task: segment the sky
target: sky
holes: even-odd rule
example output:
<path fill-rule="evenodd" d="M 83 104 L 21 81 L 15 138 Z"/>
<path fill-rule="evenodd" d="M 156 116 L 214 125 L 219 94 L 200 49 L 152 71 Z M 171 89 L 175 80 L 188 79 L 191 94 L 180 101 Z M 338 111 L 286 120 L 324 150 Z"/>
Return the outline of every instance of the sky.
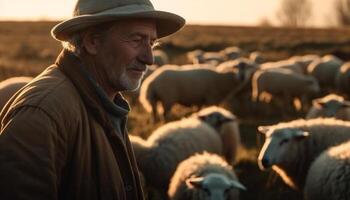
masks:
<path fill-rule="evenodd" d="M 267 18 L 273 24 L 277 24 L 276 13 L 280 6 L 281 0 L 151 0 L 156 9 L 173 12 L 182 16 L 186 19 L 188 24 L 217 25 L 256 25 L 260 23 L 263 18 Z M 61 20 L 67 18 L 71 15 L 76 0 L 0 0 L 0 20 Z M 331 17 L 332 9 L 332 4 L 336 0 L 310 0 L 313 5 L 313 16 L 310 22 L 313 26 L 326 26 L 332 23 Z"/>

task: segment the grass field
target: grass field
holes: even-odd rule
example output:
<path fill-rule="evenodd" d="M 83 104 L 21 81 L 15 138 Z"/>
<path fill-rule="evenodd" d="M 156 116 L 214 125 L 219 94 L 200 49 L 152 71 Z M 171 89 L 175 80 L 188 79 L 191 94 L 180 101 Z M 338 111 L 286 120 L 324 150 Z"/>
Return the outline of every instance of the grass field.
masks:
<path fill-rule="evenodd" d="M 293 55 L 299 55 L 313 53 L 322 55 L 331 53 L 345 60 L 350 60 L 350 29 L 296 29 L 265 27 L 234 27 L 212 26 L 186 26 L 182 31 L 170 37 L 161 40 L 161 46 L 170 56 L 171 62 L 175 64 L 183 64 L 187 62 L 185 55 L 187 51 L 198 49 L 210 51 L 220 50 L 228 46 L 236 45 L 240 47 L 247 53 L 257 50 L 270 60 L 277 60 L 286 58 Z M 55 61 L 56 56 L 61 50 L 60 43 L 51 38 L 50 30 L 57 22 L 0 22 L 0 80 L 14 76 L 35 76 Z M 274 200 L 281 199 L 292 200 L 301 199 L 300 195 L 284 185 L 280 179 L 272 171 L 263 172 L 258 169 L 256 162 L 256 158 L 263 141 L 255 129 L 258 125 L 275 123 L 282 119 L 276 118 L 257 118 L 253 116 L 257 113 L 247 113 L 245 118 L 240 119 L 240 128 L 244 147 L 240 152 L 240 157 L 235 166 L 241 181 L 249 190 L 241 194 L 241 199 L 245 200 L 252 199 L 258 199 L 262 200 L 269 199 Z M 154 125 L 150 123 L 150 115 L 136 102 L 132 107 L 129 120 L 129 129 L 131 134 L 139 135 L 145 138 L 156 128 L 163 124 L 159 123 Z M 180 118 L 193 110 L 178 106 L 173 109 L 176 118 Z M 299 116 L 290 116 L 291 119 Z"/>

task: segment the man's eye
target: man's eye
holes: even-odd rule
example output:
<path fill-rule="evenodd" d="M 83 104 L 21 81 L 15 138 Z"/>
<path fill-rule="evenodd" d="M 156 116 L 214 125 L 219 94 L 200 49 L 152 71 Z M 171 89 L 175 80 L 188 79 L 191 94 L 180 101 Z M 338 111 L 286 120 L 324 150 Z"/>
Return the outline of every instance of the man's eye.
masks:
<path fill-rule="evenodd" d="M 137 39 L 133 39 L 130 41 L 136 45 L 138 45 L 142 44 L 142 39 L 138 38 Z"/>
<path fill-rule="evenodd" d="M 141 43 L 142 42 L 142 38 L 136 38 L 131 40 L 134 42 L 140 42 Z"/>

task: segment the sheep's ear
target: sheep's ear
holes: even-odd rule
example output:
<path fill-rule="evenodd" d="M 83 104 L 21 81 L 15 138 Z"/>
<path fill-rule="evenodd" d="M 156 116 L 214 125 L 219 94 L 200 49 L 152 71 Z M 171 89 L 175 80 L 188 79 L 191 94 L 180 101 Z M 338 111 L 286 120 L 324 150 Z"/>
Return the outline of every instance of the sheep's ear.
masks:
<path fill-rule="evenodd" d="M 323 108 L 325 104 L 325 103 L 320 100 L 321 99 L 316 99 L 315 101 L 314 99 L 312 103 L 314 107 L 319 108 Z"/>
<path fill-rule="evenodd" d="M 300 140 L 305 138 L 309 136 L 311 134 L 309 132 L 301 130 L 299 130 L 296 132 L 295 139 Z"/>
<path fill-rule="evenodd" d="M 327 103 L 325 102 L 320 102 L 318 103 L 320 107 L 321 106 L 323 108 L 327 106 Z"/>
<path fill-rule="evenodd" d="M 199 117 L 197 118 L 201 119 L 199 120 L 206 121 L 208 117 L 207 115 L 200 115 L 196 113 L 192 115 Z"/>
<path fill-rule="evenodd" d="M 204 179 L 203 177 L 191 177 L 187 179 L 186 180 L 186 185 L 190 188 L 201 188 L 203 183 Z"/>
<path fill-rule="evenodd" d="M 239 182 L 234 180 L 231 181 L 231 186 L 235 188 L 237 188 L 241 190 L 247 190 L 245 186 Z"/>
<path fill-rule="evenodd" d="M 260 133 L 265 134 L 267 133 L 270 128 L 270 126 L 258 126 L 258 128 L 257 128 Z"/>

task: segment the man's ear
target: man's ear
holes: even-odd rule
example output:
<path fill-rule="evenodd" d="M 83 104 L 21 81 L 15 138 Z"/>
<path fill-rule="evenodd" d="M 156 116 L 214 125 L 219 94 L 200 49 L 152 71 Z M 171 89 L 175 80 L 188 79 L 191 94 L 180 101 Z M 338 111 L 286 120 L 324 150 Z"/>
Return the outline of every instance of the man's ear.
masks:
<path fill-rule="evenodd" d="M 82 33 L 82 38 L 83 46 L 87 52 L 88 53 L 92 55 L 96 55 L 98 52 L 98 46 L 100 43 L 99 39 L 96 36 L 93 32 L 92 30 L 87 30 L 83 35 Z"/>

